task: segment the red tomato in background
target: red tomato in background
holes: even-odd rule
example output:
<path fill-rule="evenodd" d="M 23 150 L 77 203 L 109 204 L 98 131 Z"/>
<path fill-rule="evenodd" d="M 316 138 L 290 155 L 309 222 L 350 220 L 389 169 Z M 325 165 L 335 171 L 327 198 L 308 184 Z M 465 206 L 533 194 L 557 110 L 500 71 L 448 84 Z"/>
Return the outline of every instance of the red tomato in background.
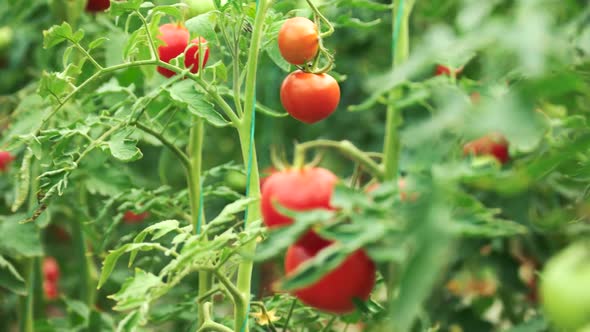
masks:
<path fill-rule="evenodd" d="M 58 298 L 59 294 L 57 284 L 58 283 L 47 280 L 43 280 L 43 287 L 46 299 L 49 300 L 53 300 Z"/>
<path fill-rule="evenodd" d="M 445 75 L 450 76 L 451 76 L 451 68 L 447 67 L 448 66 L 440 65 L 440 64 L 436 66 L 435 72 L 435 76 Z M 453 69 L 456 77 L 457 76 L 461 74 L 463 70 L 463 67 L 459 67 L 461 68 Z"/>
<path fill-rule="evenodd" d="M 183 25 L 169 23 L 159 27 L 160 34 L 158 37 L 166 44 L 158 47 L 158 52 L 160 60 L 169 63 L 173 59 L 183 53 L 189 44 L 190 35 L 187 29 Z M 195 45 L 191 47 L 186 52 L 184 63 L 187 68 L 190 68 L 191 73 L 197 73 L 200 67 L 199 63 L 199 41 L 202 46 L 205 47 L 203 54 L 204 54 L 203 66 L 207 63 L 209 56 L 209 49 L 207 46 L 207 42 L 203 37 L 193 39 L 190 43 Z M 172 71 L 158 66 L 157 71 L 164 76 L 170 78 L 176 74 Z"/>
<path fill-rule="evenodd" d="M 52 282 L 57 282 L 60 276 L 60 271 L 59 266 L 55 258 L 51 257 L 45 257 L 43 261 L 43 272 L 44 280 Z"/>
<path fill-rule="evenodd" d="M 8 170 L 8 167 L 9 165 L 14 159 L 10 152 L 6 151 L 0 151 L 0 172 L 4 172 Z"/>
<path fill-rule="evenodd" d="M 282 84 L 280 94 L 282 105 L 289 114 L 296 119 L 305 123 L 311 124 L 323 120 L 332 114 L 336 109 L 340 100 L 340 88 L 337 81 L 331 76 L 327 74 L 318 74 L 308 73 L 298 70 L 286 77 Z"/>
<path fill-rule="evenodd" d="M 348 313 L 356 309 L 352 299 L 357 298 L 366 302 L 375 284 L 375 265 L 367 255 L 361 249 L 348 256 L 342 264 L 315 283 L 311 285 L 294 292 L 295 296 L 307 305 L 311 306 L 320 310 L 337 314 Z M 285 259 L 285 271 L 287 275 L 293 273 L 299 265 L 315 256 L 324 248 L 330 245 L 330 242 L 324 240 L 323 245 L 315 246 L 300 245 L 296 244 L 289 247 Z"/>
<path fill-rule="evenodd" d="M 270 228 L 284 226 L 292 224 L 293 220 L 279 212 L 273 205 L 276 204 L 288 209 L 298 211 L 303 211 L 322 208 L 325 209 L 332 209 L 330 202 L 334 187 L 339 180 L 333 173 L 326 169 L 320 168 L 304 168 L 302 169 L 290 169 L 274 173 L 267 179 L 262 189 L 261 206 L 261 211 L 265 225 Z M 313 243 L 318 241 L 319 237 L 311 231 L 302 237 L 299 242 Z"/>
<path fill-rule="evenodd" d="M 503 135 L 499 134 L 490 134 L 468 143 L 464 145 L 463 149 L 464 155 L 472 154 L 477 156 L 484 155 L 489 155 L 493 156 L 502 164 L 507 163 L 510 159 L 509 153 L 508 142 Z"/>
<path fill-rule="evenodd" d="M 319 49 L 319 38 L 318 29 L 315 23 L 308 19 L 303 17 L 295 17 L 285 21 L 278 34 L 278 43 L 280 52 L 284 59 L 288 62 L 295 65 L 302 65 L 314 59 Z"/>
<path fill-rule="evenodd" d="M 86 11 L 89 12 L 99 12 L 107 10 L 110 6 L 110 0 L 88 0 L 86 6 Z"/>
<path fill-rule="evenodd" d="M 123 218 L 123 221 L 128 224 L 133 224 L 141 222 L 146 219 L 149 215 L 148 211 L 141 213 L 137 214 L 132 211 L 126 211 Z"/>

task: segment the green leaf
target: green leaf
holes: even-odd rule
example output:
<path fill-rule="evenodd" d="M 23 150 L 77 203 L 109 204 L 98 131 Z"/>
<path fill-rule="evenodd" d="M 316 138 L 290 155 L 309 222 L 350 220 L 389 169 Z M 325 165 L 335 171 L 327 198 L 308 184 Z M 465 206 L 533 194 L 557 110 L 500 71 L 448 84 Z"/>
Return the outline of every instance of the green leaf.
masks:
<path fill-rule="evenodd" d="M 538 315 L 531 318 L 526 321 L 515 326 L 505 331 L 507 332 L 543 332 L 547 330 L 548 324 L 545 318 L 540 315 Z"/>
<path fill-rule="evenodd" d="M 214 23 L 216 19 L 217 12 L 213 11 L 191 18 L 185 22 L 185 26 L 194 37 L 198 36 L 203 37 L 208 41 L 212 42 L 217 39 L 217 36 L 214 29 Z"/>
<path fill-rule="evenodd" d="M 108 142 L 108 146 L 113 157 L 125 162 L 129 162 L 141 159 L 143 155 L 137 146 L 137 140 L 129 138 L 130 130 L 126 129 L 118 132 L 114 134 Z"/>
<path fill-rule="evenodd" d="M 9 216 L 0 216 L 0 252 L 6 252 L 14 256 L 34 257 L 43 256 L 43 251 L 39 234 L 37 227 L 34 223 L 30 223 L 22 224 L 17 221 L 19 221 L 26 218 L 26 216 L 21 214 L 16 214 Z"/>
<path fill-rule="evenodd" d="M 227 126 L 228 122 L 215 110 L 213 105 L 207 99 L 205 95 L 200 93 L 196 90 L 193 81 L 186 80 L 175 84 L 168 88 L 171 98 L 188 108 L 191 113 L 204 119 L 213 126 L 220 127 Z"/>
<path fill-rule="evenodd" d="M 8 261 L 0 254 L 0 287 L 8 290 L 18 295 L 24 296 L 27 295 L 27 291 L 26 284 L 22 276 L 18 272 L 12 264 Z"/>
<path fill-rule="evenodd" d="M 113 309 L 119 311 L 135 309 L 146 304 L 146 298 L 150 298 L 149 294 L 152 289 L 160 287 L 164 285 L 163 281 L 158 277 L 148 272 L 146 272 L 140 269 L 136 269 L 134 277 L 128 279 L 117 293 L 108 297 L 118 302 Z"/>
<path fill-rule="evenodd" d="M 96 48 L 101 46 L 104 42 L 108 40 L 106 37 L 99 37 L 91 42 L 88 46 L 88 51 L 89 51 Z"/>
<path fill-rule="evenodd" d="M 152 243 L 129 243 L 131 244 L 126 244 L 114 250 L 110 251 L 106 257 L 103 262 L 103 269 L 102 269 L 97 288 L 101 288 L 107 280 L 113 271 L 115 267 L 117 262 L 122 255 L 126 253 L 140 250 L 145 251 L 150 250 L 159 249 L 159 245 Z"/>
<path fill-rule="evenodd" d="M 52 27 L 48 30 L 43 31 L 44 40 L 43 43 L 43 47 L 47 49 L 51 48 L 67 40 L 68 40 L 74 43 L 77 43 L 83 39 L 84 33 L 82 30 L 78 30 L 78 31 L 74 33 L 71 26 L 67 22 L 63 22 L 60 26 L 57 25 Z"/>
<path fill-rule="evenodd" d="M 152 235 L 152 241 L 154 241 L 169 233 L 173 231 L 180 231 L 179 224 L 178 220 L 166 220 L 150 226 L 141 231 L 134 239 L 134 243 L 138 243 L 143 242 L 147 235 L 154 233 L 156 233 Z M 133 251 L 130 256 L 129 265 L 132 265 L 138 252 L 139 251 Z"/>

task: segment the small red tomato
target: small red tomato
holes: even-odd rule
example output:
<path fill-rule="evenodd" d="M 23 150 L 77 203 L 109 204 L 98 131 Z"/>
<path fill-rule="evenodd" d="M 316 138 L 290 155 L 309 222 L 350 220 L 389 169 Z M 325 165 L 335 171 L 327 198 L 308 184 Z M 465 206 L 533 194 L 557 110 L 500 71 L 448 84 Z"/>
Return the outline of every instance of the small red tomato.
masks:
<path fill-rule="evenodd" d="M 436 76 L 444 75 L 451 76 L 451 68 L 447 67 L 448 66 L 440 65 L 440 64 L 436 66 L 435 75 Z M 453 69 L 455 76 L 457 76 L 461 74 L 463 70 L 463 67 L 459 67 L 461 68 Z"/>
<path fill-rule="evenodd" d="M 292 219 L 282 214 L 275 208 L 275 204 L 291 210 L 300 211 L 304 211 L 314 209 L 332 209 L 330 202 L 334 187 L 339 180 L 331 171 L 321 168 L 304 168 L 302 169 L 290 169 L 274 173 L 267 179 L 262 189 L 261 208 L 264 223 L 269 228 L 289 225 L 293 223 Z M 317 242 L 319 237 L 311 231 L 305 235 L 298 241 L 308 243 Z"/>
<path fill-rule="evenodd" d="M 137 214 L 132 211 L 126 211 L 124 215 L 123 219 L 125 223 L 129 224 L 133 224 L 138 223 L 146 219 L 149 215 L 148 211 L 141 213 Z"/>
<path fill-rule="evenodd" d="M 53 283 L 57 282 L 60 276 L 60 271 L 59 266 L 55 258 L 51 257 L 45 257 L 43 261 L 43 272 L 44 280 L 49 281 Z"/>
<path fill-rule="evenodd" d="M 86 11 L 89 12 L 99 12 L 107 10 L 110 6 L 110 0 L 88 0 L 86 6 Z"/>
<path fill-rule="evenodd" d="M 8 167 L 9 165 L 14 159 L 10 152 L 6 151 L 0 151 L 0 172 L 4 172 L 8 170 Z"/>
<path fill-rule="evenodd" d="M 319 38 L 318 29 L 315 23 L 308 19 L 303 17 L 295 17 L 285 21 L 278 34 L 278 43 L 280 52 L 284 59 L 288 62 L 295 65 L 302 65 L 314 59 L 319 49 Z"/>
<path fill-rule="evenodd" d="M 489 155 L 494 156 L 502 165 L 508 162 L 510 158 L 509 153 L 508 142 L 503 135 L 499 134 L 490 134 L 468 143 L 464 145 L 463 149 L 464 155 L 472 154 L 477 156 L 484 155 Z"/>
<path fill-rule="evenodd" d="M 183 25 L 169 23 L 159 27 L 160 35 L 158 36 L 164 43 L 166 45 L 158 46 L 158 52 L 160 60 L 169 63 L 173 59 L 177 57 L 186 50 L 184 64 L 193 73 L 197 73 L 200 67 L 199 54 L 199 42 L 205 48 L 203 52 L 204 56 L 202 64 L 203 66 L 207 63 L 209 56 L 209 49 L 207 46 L 207 41 L 203 38 L 197 38 L 191 41 L 192 46 L 187 50 L 186 49 L 189 44 L 190 35 L 187 29 Z M 168 78 L 176 75 L 173 71 L 160 67 L 157 68 L 159 73 Z"/>
<path fill-rule="evenodd" d="M 353 299 L 367 300 L 375 284 L 375 265 L 363 250 L 358 250 L 346 258 L 342 264 L 313 284 L 294 292 L 295 296 L 301 300 L 305 304 L 323 311 L 339 314 L 349 313 L 355 309 Z M 315 256 L 331 243 L 326 241 L 324 245 L 319 247 L 312 247 L 296 244 L 289 247 L 285 259 L 285 271 L 287 275 L 293 273 L 299 265 Z"/>
<path fill-rule="evenodd" d="M 289 114 L 296 119 L 305 123 L 311 124 L 323 120 L 332 114 L 336 109 L 340 100 L 340 88 L 337 81 L 331 76 L 327 74 L 318 74 L 308 73 L 298 70 L 286 77 L 282 84 L 280 94 L 282 105 Z"/>
<path fill-rule="evenodd" d="M 58 298 L 59 294 L 58 290 L 57 283 L 49 280 L 44 280 L 43 283 L 43 287 L 46 299 L 49 300 L 53 300 L 57 298 Z"/>

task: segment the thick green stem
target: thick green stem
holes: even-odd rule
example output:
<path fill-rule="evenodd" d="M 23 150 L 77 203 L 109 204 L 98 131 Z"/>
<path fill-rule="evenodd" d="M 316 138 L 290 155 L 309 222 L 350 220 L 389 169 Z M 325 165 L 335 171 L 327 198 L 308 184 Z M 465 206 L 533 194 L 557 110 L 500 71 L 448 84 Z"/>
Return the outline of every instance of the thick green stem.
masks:
<path fill-rule="evenodd" d="M 35 258 L 27 259 L 26 267 L 26 271 L 28 286 L 28 294 L 26 297 L 22 297 L 20 303 L 20 313 L 19 332 L 34 332 L 34 297 L 35 272 L 34 270 Z"/>
<path fill-rule="evenodd" d="M 76 250 L 79 274 L 79 299 L 83 302 L 90 308 L 92 308 L 94 303 L 95 287 L 91 275 L 91 259 L 86 255 L 87 251 L 86 238 L 82 228 L 81 221 L 79 220 L 72 220 L 73 243 Z M 87 207 L 87 198 L 85 188 L 80 188 L 80 203 L 82 208 Z"/>
<path fill-rule="evenodd" d="M 409 55 L 409 19 L 414 4 L 414 0 L 394 0 L 393 18 L 393 42 L 392 46 L 393 60 L 393 68 L 408 60 Z M 403 120 L 400 110 L 396 109 L 390 104 L 387 109 L 386 132 L 385 136 L 383 161 L 384 165 L 386 181 L 394 181 L 398 174 L 399 157 L 401 145 L 399 134 L 399 127 Z M 395 297 L 396 287 L 396 277 L 397 265 L 391 262 L 384 271 L 384 277 L 386 281 L 388 291 L 387 294 L 390 301 Z M 390 95 L 390 101 L 400 97 L 400 90 L 396 89 Z"/>
<path fill-rule="evenodd" d="M 252 38 L 249 50 L 246 72 L 245 92 L 244 115 L 240 122 L 238 129 L 244 163 L 248 169 L 249 180 L 248 187 L 248 196 L 254 198 L 260 198 L 259 175 L 256 151 L 251 130 L 255 116 L 254 112 L 257 69 L 259 56 L 263 35 L 265 15 L 273 0 L 259 0 L 258 6 L 252 34 Z M 238 271 L 237 286 L 245 301 L 235 304 L 235 319 L 234 330 L 237 332 L 246 332 L 249 330 L 247 324 L 248 307 L 251 289 L 251 279 L 253 264 L 252 260 L 244 260 L 240 265 Z M 260 218 L 259 202 L 256 201 L 249 205 L 245 222 L 245 228 L 252 222 Z M 252 241 L 244 247 L 247 256 L 253 256 L 256 248 L 256 242 Z"/>
<path fill-rule="evenodd" d="M 409 56 L 409 19 L 414 2 L 414 0 L 395 0 L 393 13 L 394 21 L 393 41 L 395 45 L 393 57 L 393 66 L 394 68 L 407 60 Z M 397 177 L 400 148 L 400 141 L 398 129 L 402 121 L 402 118 L 399 110 L 390 105 L 387 110 L 386 130 L 384 146 L 384 157 L 385 179 L 389 181 L 393 180 Z M 398 97 L 400 92 L 397 90 L 391 93 L 390 98 L 392 100 Z M 395 22 L 398 14 L 402 15 L 398 26 Z M 404 13 L 398 13 L 401 8 Z M 401 4 L 403 1 L 403 7 Z"/>
<path fill-rule="evenodd" d="M 190 139 L 188 148 L 189 162 L 189 166 L 187 170 L 187 180 L 189 189 L 191 213 L 191 217 L 194 233 L 198 234 L 206 223 L 202 206 L 201 191 L 202 152 L 204 136 L 204 120 L 200 118 L 195 118 L 190 133 Z M 208 292 L 211 287 L 211 277 L 209 271 L 199 271 L 199 297 Z M 203 306 L 199 305 L 199 327 L 201 327 L 205 321 L 205 315 Z"/>

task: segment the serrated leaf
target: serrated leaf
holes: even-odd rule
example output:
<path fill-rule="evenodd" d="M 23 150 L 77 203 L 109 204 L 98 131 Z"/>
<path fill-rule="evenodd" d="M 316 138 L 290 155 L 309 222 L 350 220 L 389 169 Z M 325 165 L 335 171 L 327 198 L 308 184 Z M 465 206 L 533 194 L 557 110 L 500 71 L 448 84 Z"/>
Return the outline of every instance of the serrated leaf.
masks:
<path fill-rule="evenodd" d="M 47 49 L 51 48 L 67 40 L 69 40 L 75 43 L 79 42 L 83 38 L 84 34 L 82 30 L 78 30 L 78 31 L 74 33 L 71 26 L 66 22 L 64 22 L 60 25 L 56 25 L 52 27 L 48 30 L 43 31 L 44 40 L 43 43 L 43 47 Z"/>
<path fill-rule="evenodd" d="M 143 154 L 142 153 L 137 146 L 137 141 L 128 137 L 128 130 L 124 130 L 114 134 L 108 142 L 109 147 L 112 155 L 119 160 L 126 162 L 134 161 L 142 158 Z"/>
<path fill-rule="evenodd" d="M 217 36 L 214 30 L 214 23 L 216 19 L 217 12 L 213 11 L 192 18 L 186 21 L 185 24 L 186 27 L 193 36 L 199 36 L 204 38 L 209 41 L 213 41 L 216 40 Z"/>
<path fill-rule="evenodd" d="M 14 293 L 19 295 L 26 296 L 27 292 L 26 284 L 22 276 L 18 272 L 14 266 L 1 255 L 0 256 L 0 287 L 8 290 Z"/>
<path fill-rule="evenodd" d="M 18 222 L 19 221 L 26 218 L 26 216 L 21 214 L 16 214 L 9 216 L 0 216 L 0 252 L 7 252 L 14 256 L 34 257 L 43 256 L 43 250 L 41 244 L 40 235 L 36 225 L 32 223 L 23 224 Z"/>
<path fill-rule="evenodd" d="M 134 277 L 128 279 L 117 293 L 108 297 L 116 301 L 117 303 L 113 309 L 119 311 L 129 310 L 138 308 L 146 303 L 146 297 L 149 299 L 150 290 L 164 285 L 163 281 L 158 277 L 148 272 L 146 272 L 140 269 L 136 269 Z"/>
<path fill-rule="evenodd" d="M 88 49 L 89 51 L 96 48 L 101 46 L 104 42 L 108 40 L 108 38 L 104 37 L 100 37 L 94 40 L 88 45 Z"/>
<path fill-rule="evenodd" d="M 186 80 L 175 84 L 168 88 L 168 90 L 172 99 L 186 106 L 191 113 L 206 120 L 209 123 L 214 126 L 219 127 L 227 126 L 229 124 L 215 109 L 213 105 L 207 100 L 206 96 L 200 93 L 196 90 L 192 81 Z"/>

